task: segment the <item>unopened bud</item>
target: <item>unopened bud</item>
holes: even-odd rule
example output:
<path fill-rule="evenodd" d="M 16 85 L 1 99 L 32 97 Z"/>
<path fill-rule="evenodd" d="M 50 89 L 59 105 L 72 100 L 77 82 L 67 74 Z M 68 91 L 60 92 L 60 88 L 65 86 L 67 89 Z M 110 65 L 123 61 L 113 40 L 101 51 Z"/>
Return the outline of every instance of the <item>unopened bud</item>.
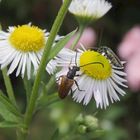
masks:
<path fill-rule="evenodd" d="M 96 117 L 89 115 L 87 116 L 85 116 L 85 124 L 88 128 L 89 130 L 93 130 L 97 129 L 99 125 L 98 124 L 98 119 Z"/>
<path fill-rule="evenodd" d="M 78 114 L 80 115 L 76 118 L 76 122 L 79 124 L 83 124 L 84 122 L 84 118 L 82 114 Z"/>
<path fill-rule="evenodd" d="M 84 125 L 79 125 L 78 128 L 78 132 L 81 134 L 85 134 L 87 131 L 87 127 Z"/>

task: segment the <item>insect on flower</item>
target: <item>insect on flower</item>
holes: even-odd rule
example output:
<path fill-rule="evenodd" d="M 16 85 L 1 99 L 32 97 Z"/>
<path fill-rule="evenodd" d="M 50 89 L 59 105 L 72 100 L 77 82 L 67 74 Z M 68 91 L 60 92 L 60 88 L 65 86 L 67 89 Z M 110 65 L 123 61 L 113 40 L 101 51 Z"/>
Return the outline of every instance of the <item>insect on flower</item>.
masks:
<path fill-rule="evenodd" d="M 79 71 L 77 70 L 75 75 L 72 80 L 75 80 L 82 91 L 79 91 L 74 81 L 72 85 L 66 93 L 67 94 L 71 93 L 70 90 L 73 91 L 72 96 L 73 100 L 84 105 L 86 105 L 90 102 L 92 98 L 94 98 L 96 103 L 97 108 L 102 108 L 100 109 L 106 108 L 111 103 L 109 102 L 113 103 L 117 101 L 121 101 L 119 95 L 123 96 L 127 93 L 122 89 L 123 87 L 128 88 L 126 84 L 127 80 L 125 79 L 126 75 L 126 74 L 121 66 L 124 63 L 116 60 L 118 59 L 106 48 L 104 51 L 97 48 L 98 49 L 90 49 L 86 50 L 84 46 L 81 43 L 81 48 L 77 49 L 77 57 L 75 57 L 75 56 L 76 52 L 72 50 L 64 48 L 62 50 L 58 55 L 56 59 L 57 65 L 58 66 L 64 68 L 56 74 L 56 77 L 62 77 L 61 78 L 60 82 L 59 80 L 60 86 L 63 88 L 61 89 L 66 88 L 66 84 L 68 84 L 64 82 L 63 85 L 61 81 L 63 79 L 62 76 L 66 76 L 67 79 L 67 74 L 69 70 L 64 69 L 69 67 L 69 65 L 70 61 L 74 58 L 80 70 Z M 75 77 L 78 73 L 81 76 Z M 92 62 L 95 62 L 99 64 L 96 64 L 96 65 Z M 75 63 L 72 62 L 74 65 Z M 63 93 L 58 93 L 61 94 Z"/>
<path fill-rule="evenodd" d="M 74 77 L 79 76 L 81 75 L 77 75 L 76 72 L 80 70 L 80 68 L 85 66 L 94 64 L 98 64 L 102 65 L 103 68 L 105 66 L 100 62 L 91 62 L 93 63 L 89 63 L 78 67 L 77 65 L 72 67 L 71 69 L 69 66 L 69 72 L 68 70 L 67 75 L 64 75 L 60 76 L 58 80 L 60 80 L 58 88 L 58 93 L 60 98 L 63 99 L 67 96 L 70 90 L 71 90 L 71 94 L 73 92 L 71 88 L 73 87 L 71 86 L 75 83 L 77 87 L 77 89 L 80 91 L 84 91 L 80 89 L 77 82 L 74 78 Z"/>
<path fill-rule="evenodd" d="M 95 48 L 93 49 L 100 53 L 104 56 L 109 60 L 110 60 L 111 64 L 115 66 L 116 68 L 123 69 L 124 68 L 123 64 L 115 53 L 109 48 L 104 46 L 105 47 Z"/>

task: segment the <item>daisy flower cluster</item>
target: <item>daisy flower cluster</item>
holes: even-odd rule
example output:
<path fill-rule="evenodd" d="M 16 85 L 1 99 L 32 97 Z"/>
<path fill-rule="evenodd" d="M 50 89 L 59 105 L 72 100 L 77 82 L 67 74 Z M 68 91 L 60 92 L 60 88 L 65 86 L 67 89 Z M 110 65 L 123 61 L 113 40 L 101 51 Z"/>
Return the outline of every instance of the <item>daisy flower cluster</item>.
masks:
<path fill-rule="evenodd" d="M 90 101 L 93 96 L 96 102 L 96 106 L 102 108 L 106 108 L 109 104 L 110 100 L 112 102 L 120 100 L 118 94 L 125 95 L 125 91 L 121 89 L 120 86 L 128 88 L 125 82 L 127 82 L 124 77 L 127 75 L 122 71 L 123 67 L 115 66 L 111 59 L 104 55 L 105 51 L 104 53 L 92 50 L 86 50 L 82 44 L 82 49 L 80 49 L 76 52 L 70 49 L 64 48 L 60 51 L 56 57 L 47 64 L 46 69 L 49 74 L 53 74 L 54 70 L 58 67 L 63 67 L 56 75 L 57 79 L 62 76 L 66 76 L 68 79 L 67 74 L 69 70 L 69 66 L 78 68 L 73 76 L 72 81 L 71 88 L 73 92 L 72 96 L 75 101 L 81 103 L 82 101 L 84 105 L 87 105 Z M 8 65 L 8 75 L 16 71 L 16 77 L 20 74 L 24 77 L 26 73 L 28 79 L 30 79 L 33 71 L 34 75 L 37 72 L 43 53 L 47 40 L 49 36 L 49 32 L 48 32 L 30 24 L 14 27 L 9 27 L 8 32 L 0 31 L 0 65 L 2 69 Z M 111 9 L 112 5 L 104 0 L 72 0 L 71 5 L 70 3 L 69 11 L 77 17 L 81 19 L 85 22 L 88 22 L 92 20 L 97 19 L 101 17 Z M 63 37 L 56 36 L 53 46 L 55 45 L 56 41 L 60 40 Z M 124 64 L 120 61 L 121 65 Z M 59 80 L 59 85 L 61 82 Z"/>
<path fill-rule="evenodd" d="M 97 108 L 105 109 L 109 106 L 110 102 L 113 103 L 120 100 L 120 95 L 123 96 L 127 93 L 121 88 L 127 88 L 126 81 L 126 73 L 122 71 L 124 70 L 123 62 L 116 56 L 112 50 L 106 47 L 102 47 L 95 49 L 86 49 L 88 45 L 85 40 L 83 45 L 80 40 L 87 26 L 91 21 L 95 21 L 103 16 L 111 9 L 112 5 L 105 0 L 61 0 L 64 2 L 61 7 L 52 26 L 50 33 L 36 26 L 29 24 L 14 26 L 9 27 L 7 31 L 0 30 L 0 68 L 3 69 L 2 73 L 6 89 L 7 95 L 0 91 L 1 103 L 4 108 L 0 113 L 0 114 L 4 120 L 1 123 L 1 127 L 17 127 L 17 139 L 26 139 L 28 134 L 30 134 L 29 130 L 32 119 L 36 111 L 58 100 L 54 91 L 50 90 L 55 82 L 58 83 L 58 96 L 62 99 L 71 94 L 73 100 L 86 106 L 93 98 L 95 101 Z M 15 96 L 10 77 L 7 76 L 13 73 L 17 76 L 21 75 L 23 79 L 27 102 L 25 106 L 25 112 L 22 114 L 18 107 Z M 75 30 L 65 36 L 61 36 L 57 35 L 66 14 L 68 10 L 76 17 L 79 23 L 78 30 Z M 89 116 L 84 118 L 87 119 L 91 127 L 98 127 L 98 123 L 96 119 Z M 53 75 L 50 79 L 50 76 L 46 81 L 41 77 L 45 75 L 44 71 L 45 67 L 48 74 Z M 67 44 L 73 36 L 74 37 L 69 48 L 65 48 Z M 8 112 L 12 118 L 7 117 Z M 6 109 L 7 113 L 3 113 L 4 109 Z M 76 47 L 80 44 L 82 48 Z M 74 52 L 75 47 L 79 48 Z M 53 94 L 45 94 L 47 93 L 51 92 Z M 90 40 L 89 35 L 87 40 Z M 34 75 L 35 77 L 31 79 Z"/>
<path fill-rule="evenodd" d="M 99 107 L 101 108 L 105 108 L 110 105 L 109 104 L 109 100 L 113 103 L 115 101 L 119 101 L 120 99 L 118 95 L 118 94 L 123 96 L 126 94 L 124 90 L 122 90 L 120 86 L 128 88 L 127 87 L 126 83 L 125 85 L 126 79 L 124 78 L 126 75 L 126 73 L 122 72 L 122 68 L 118 68 L 111 63 L 111 61 L 102 54 L 96 51 L 92 50 L 86 50 L 82 44 L 82 49 L 78 49 L 78 51 L 76 52 L 72 50 L 65 48 L 59 53 L 56 59 L 57 63 L 58 66 L 63 67 L 61 71 L 56 74 L 58 78 L 62 76 L 62 75 L 66 75 L 69 70 L 69 66 L 71 67 L 76 66 L 80 68 L 78 72 L 75 74 L 80 76 L 74 77 L 74 79 L 78 85 L 74 84 L 73 84 L 71 90 L 72 88 L 72 97 L 75 101 L 81 103 L 82 101 L 84 105 L 87 105 L 90 101 L 93 96 L 95 100 L 97 108 Z M 69 95 L 71 92 L 70 90 Z"/>

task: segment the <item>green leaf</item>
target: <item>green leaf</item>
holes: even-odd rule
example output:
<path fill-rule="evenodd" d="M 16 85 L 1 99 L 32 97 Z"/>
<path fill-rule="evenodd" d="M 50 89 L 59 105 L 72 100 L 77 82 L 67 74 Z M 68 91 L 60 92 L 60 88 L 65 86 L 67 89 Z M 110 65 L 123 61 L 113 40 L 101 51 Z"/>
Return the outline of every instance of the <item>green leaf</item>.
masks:
<path fill-rule="evenodd" d="M 51 140 L 59 140 L 59 131 L 60 130 L 56 129 L 52 137 L 51 136 Z"/>
<path fill-rule="evenodd" d="M 12 103 L 7 96 L 6 97 L 0 89 L 0 102 L 4 104 L 5 104 L 5 105 L 9 111 L 15 114 L 16 115 L 21 117 L 22 116 L 20 112 L 18 110 L 16 106 L 12 104 Z"/>
<path fill-rule="evenodd" d="M 7 97 L 3 94 L 1 90 L 0 91 L 0 114 L 3 118 L 4 120 L 12 122 L 20 122 L 22 119 L 22 115 L 20 113 Z"/>
<path fill-rule="evenodd" d="M 73 31 L 67 35 L 53 46 L 51 50 L 51 52 L 49 56 L 49 60 L 50 60 L 55 57 L 60 50 L 66 45 L 71 38 L 76 32 L 78 30 L 75 30 Z"/>
<path fill-rule="evenodd" d="M 20 124 L 10 122 L 4 121 L 2 122 L 0 122 L 0 128 L 7 128 L 20 127 Z"/>
<path fill-rule="evenodd" d="M 0 114 L 3 118 L 4 120 L 12 122 L 20 122 L 21 120 L 21 118 L 17 116 L 8 110 L 8 109 L 5 104 L 4 104 L 0 102 Z"/>

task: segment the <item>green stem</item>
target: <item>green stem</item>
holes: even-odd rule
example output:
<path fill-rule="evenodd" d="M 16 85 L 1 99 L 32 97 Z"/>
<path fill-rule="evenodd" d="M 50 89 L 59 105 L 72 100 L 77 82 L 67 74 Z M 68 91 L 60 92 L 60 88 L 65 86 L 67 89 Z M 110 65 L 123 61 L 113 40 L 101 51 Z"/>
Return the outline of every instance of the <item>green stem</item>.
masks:
<path fill-rule="evenodd" d="M 51 89 L 52 88 L 56 81 L 55 76 L 51 76 L 51 78 L 50 79 L 45 87 L 44 92 L 47 92 L 44 94 L 48 94 L 49 92 L 48 93 L 49 89 Z"/>
<path fill-rule="evenodd" d="M 14 94 L 14 93 L 11 81 L 8 75 L 7 74 L 7 68 L 4 68 L 2 71 L 2 76 L 3 74 L 4 81 L 6 88 L 8 96 L 11 102 L 16 106 L 17 106 L 16 101 Z"/>
<path fill-rule="evenodd" d="M 28 132 L 24 132 L 24 130 L 20 128 L 17 128 L 16 132 L 17 138 L 17 140 L 25 140 L 26 138 L 26 133 Z"/>
<path fill-rule="evenodd" d="M 74 49 L 77 44 L 79 40 L 82 35 L 85 28 L 86 27 L 82 25 L 81 24 L 77 33 L 77 35 L 71 47 L 72 51 Z"/>
<path fill-rule="evenodd" d="M 50 35 L 47 41 L 46 46 L 44 50 L 44 51 L 40 64 L 35 80 L 32 91 L 30 99 L 28 104 L 27 109 L 25 113 L 24 123 L 26 127 L 23 129 L 28 130 L 29 125 L 32 119 L 33 113 L 35 109 L 36 101 L 38 97 L 39 84 L 40 84 L 42 73 L 44 72 L 48 57 L 52 46 L 55 39 L 55 37 L 57 34 L 63 21 L 66 14 L 69 6 L 72 0 L 65 0 L 61 8 L 60 9 L 51 30 Z"/>
<path fill-rule="evenodd" d="M 31 92 L 31 81 L 27 79 L 27 75 L 26 77 L 25 75 L 23 81 L 26 92 L 27 104 L 28 104 L 30 98 Z"/>

